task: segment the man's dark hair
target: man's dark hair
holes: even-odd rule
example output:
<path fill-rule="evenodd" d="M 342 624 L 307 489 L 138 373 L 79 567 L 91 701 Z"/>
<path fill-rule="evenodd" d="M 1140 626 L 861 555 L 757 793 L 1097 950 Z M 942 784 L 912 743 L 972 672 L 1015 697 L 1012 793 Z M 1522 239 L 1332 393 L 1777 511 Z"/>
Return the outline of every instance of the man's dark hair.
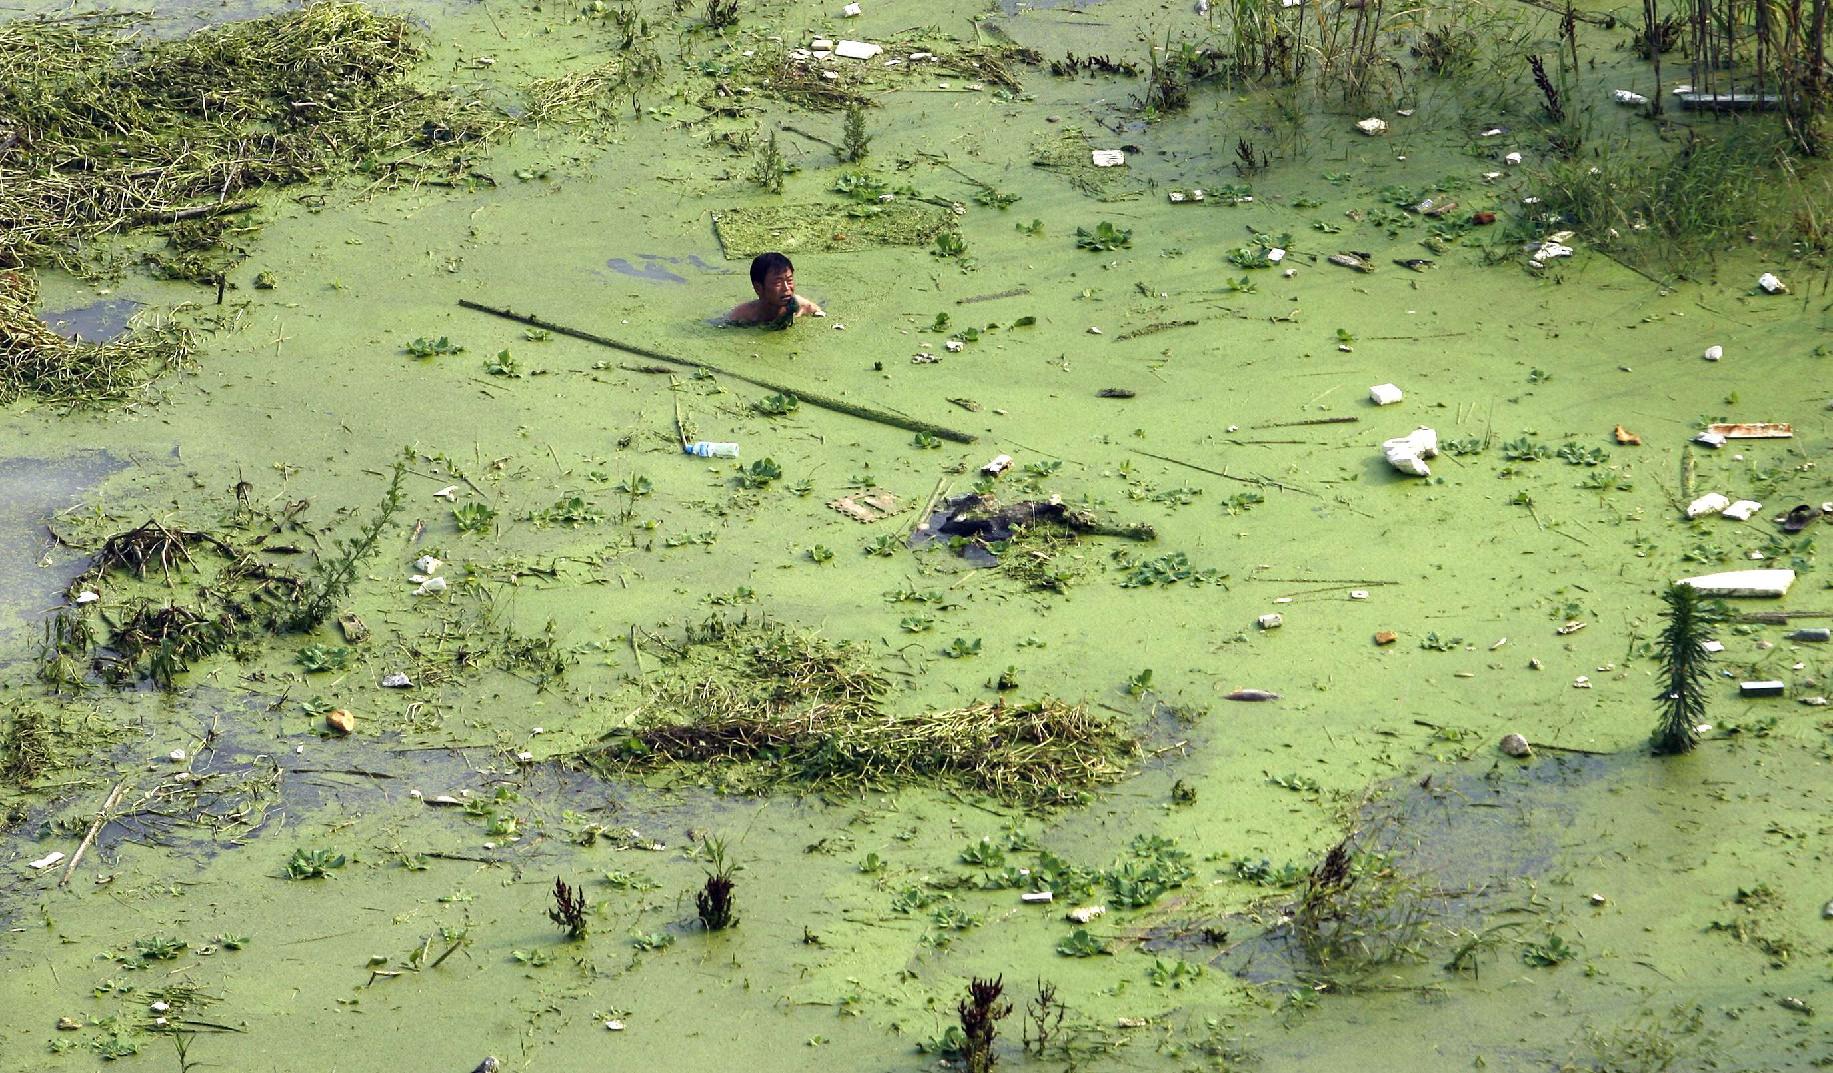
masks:
<path fill-rule="evenodd" d="M 755 256 L 750 268 L 750 277 L 755 287 L 761 287 L 772 274 L 784 270 L 793 271 L 793 264 L 787 257 L 779 252 L 772 251 Z"/>

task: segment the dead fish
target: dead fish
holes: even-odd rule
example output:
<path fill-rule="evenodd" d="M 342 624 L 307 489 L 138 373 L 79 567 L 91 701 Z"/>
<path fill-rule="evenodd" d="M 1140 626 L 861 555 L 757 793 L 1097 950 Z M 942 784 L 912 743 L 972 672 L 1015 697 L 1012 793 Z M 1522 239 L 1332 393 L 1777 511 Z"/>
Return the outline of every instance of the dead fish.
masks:
<path fill-rule="evenodd" d="M 1436 261 L 1429 259 L 1411 258 L 1413 259 L 1396 259 L 1393 263 L 1417 272 L 1423 272 L 1436 267 Z"/>
<path fill-rule="evenodd" d="M 1239 689 L 1225 695 L 1224 699 L 1235 701 L 1257 702 L 1281 699 L 1279 693 L 1257 689 Z"/>
<path fill-rule="evenodd" d="M 1368 262 L 1367 255 L 1360 255 L 1354 252 L 1341 252 L 1327 256 L 1327 260 L 1331 263 L 1358 271 L 1366 273 L 1375 271 L 1375 266 Z"/>
<path fill-rule="evenodd" d="M 959 398 L 950 398 L 946 400 L 970 412 L 980 412 L 982 408 L 981 404 L 970 398 L 961 397 Z"/>
<path fill-rule="evenodd" d="M 1434 218 L 1443 217 L 1456 210 L 1459 206 L 1457 201 L 1447 201 L 1436 203 L 1421 209 L 1423 215 Z"/>
<path fill-rule="evenodd" d="M 1133 398 L 1137 395 L 1133 390 L 1122 388 L 1106 388 L 1097 392 L 1097 397 L 1124 399 Z"/>

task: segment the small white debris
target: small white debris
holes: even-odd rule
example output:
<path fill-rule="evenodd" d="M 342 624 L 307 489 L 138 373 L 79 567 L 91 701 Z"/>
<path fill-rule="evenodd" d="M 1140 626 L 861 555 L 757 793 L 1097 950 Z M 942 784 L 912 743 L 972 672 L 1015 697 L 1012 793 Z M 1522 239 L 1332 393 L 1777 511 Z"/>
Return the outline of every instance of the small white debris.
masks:
<path fill-rule="evenodd" d="M 609 1019 L 604 1022 L 604 1027 L 608 1030 L 614 1032 L 621 1032 L 626 1029 L 626 1025 L 622 1020 L 616 1019 Z M 858 5 L 848 5 L 856 10 Z"/>
<path fill-rule="evenodd" d="M 1829 704 L 1828 699 L 1824 696 L 1817 695 L 1810 697 L 1800 698 L 1799 703 L 1810 706 L 1825 706 Z"/>
<path fill-rule="evenodd" d="M 1636 106 L 1649 104 L 1649 98 L 1633 91 L 1618 89 L 1613 92 L 1613 100 L 1620 105 Z"/>
<path fill-rule="evenodd" d="M 1265 256 L 1270 263 L 1276 264 L 1282 261 L 1286 255 L 1286 249 L 1276 247 L 1272 247 L 1267 249 Z"/>
<path fill-rule="evenodd" d="M 185 763 L 189 756 L 183 748 L 172 750 L 166 758 L 173 763 Z"/>
<path fill-rule="evenodd" d="M 1719 345 L 1714 345 L 1707 348 L 1703 353 L 1704 360 L 1709 361 L 1716 362 L 1722 359 L 1723 355 L 1723 347 Z"/>
<path fill-rule="evenodd" d="M 1258 617 L 1257 622 L 1260 630 L 1271 630 L 1279 628 L 1283 625 L 1283 616 L 1277 613 L 1268 613 Z"/>
<path fill-rule="evenodd" d="M 415 569 L 420 573 L 426 575 L 435 575 L 444 562 L 430 555 L 425 555 L 414 562 Z"/>
<path fill-rule="evenodd" d="M 391 688 L 398 689 L 411 688 L 413 684 L 411 679 L 405 672 L 392 672 L 381 678 L 380 685 L 384 688 Z"/>
<path fill-rule="evenodd" d="M 1103 334 L 1099 327 L 1092 326 L 1087 329 L 1087 334 L 1095 335 L 1099 335 Z"/>
<path fill-rule="evenodd" d="M 1479 137 L 1493 137 L 1501 135 L 1505 133 L 1505 129 L 1500 127 L 1493 127 L 1480 132 Z"/>
<path fill-rule="evenodd" d="M 530 728 L 530 736 L 538 736 L 545 733 L 545 728 L 538 726 Z"/>
<path fill-rule="evenodd" d="M 1277 597 L 1273 602 L 1277 604 L 1288 604 L 1293 602 L 1293 597 Z"/>
<path fill-rule="evenodd" d="M 965 344 L 961 340 L 949 339 L 944 344 L 946 350 L 951 353 L 955 353 L 959 352 L 963 349 Z"/>
<path fill-rule="evenodd" d="M 1747 521 L 1761 509 L 1761 503 L 1748 500 L 1741 500 L 1731 504 L 1722 510 L 1722 515 L 1739 521 Z"/>
<path fill-rule="evenodd" d="M 1693 442 L 1714 448 L 1722 447 L 1727 441 L 1727 437 L 1721 433 L 1706 430 L 1693 438 Z"/>
<path fill-rule="evenodd" d="M 1569 620 L 1555 630 L 1556 635 L 1564 636 L 1575 633 L 1586 628 L 1588 624 L 1582 621 L 1576 620 Z"/>
<path fill-rule="evenodd" d="M 1107 907 L 1100 905 L 1093 905 L 1072 909 L 1066 914 L 1066 918 L 1070 921 L 1081 925 L 1085 925 L 1104 915 Z"/>
<path fill-rule="evenodd" d="M 1091 155 L 1093 165 L 1097 167 L 1125 166 L 1125 153 L 1117 148 L 1108 150 L 1092 150 Z"/>
<path fill-rule="evenodd" d="M 1408 118 L 1414 115 L 1416 110 L 1409 108 L 1407 109 L 1397 109 L 1396 114 L 1401 117 Z"/>
<path fill-rule="evenodd" d="M 821 73 L 822 79 L 830 81 L 838 81 L 840 76 L 838 72 L 824 69 Z"/>
<path fill-rule="evenodd" d="M 1439 449 L 1435 430 L 1421 427 L 1406 436 L 1388 439 L 1382 445 L 1384 456 L 1395 469 L 1405 474 L 1424 477 L 1430 476 L 1430 471 L 1423 460 L 1436 457 Z"/>
<path fill-rule="evenodd" d="M 1506 645 L 1508 642 L 1508 638 L 1506 636 L 1499 639 L 1489 647 L 1489 651 L 1495 651 Z"/>
<path fill-rule="evenodd" d="M 1283 277 L 1289 279 L 1294 278 L 1297 274 L 1297 269 L 1293 268 L 1286 268 L 1283 273 Z"/>
<path fill-rule="evenodd" d="M 413 788 L 408 791 L 408 797 L 415 799 L 423 799 L 423 794 L 421 790 L 417 788 Z"/>
<path fill-rule="evenodd" d="M 84 590 L 76 596 L 74 602 L 78 605 L 85 605 L 99 600 L 99 594 L 89 590 Z"/>
<path fill-rule="evenodd" d="M 1045 904 L 1053 901 L 1053 892 L 1048 890 L 1041 891 L 1030 891 L 1021 893 L 1021 901 L 1027 904 Z"/>
<path fill-rule="evenodd" d="M 1593 892 L 1588 897 L 1590 904 L 1594 906 L 1600 907 L 1607 904 L 1608 900 L 1606 896 L 1598 892 Z"/>
<path fill-rule="evenodd" d="M 1370 117 L 1359 121 L 1355 125 L 1356 129 L 1368 136 L 1378 136 L 1386 133 L 1388 129 L 1386 122 L 1376 117 Z"/>
<path fill-rule="evenodd" d="M 1508 165 L 1513 166 L 1521 164 L 1523 159 L 1521 152 L 1510 152 L 1503 157 L 1503 162 Z"/>
<path fill-rule="evenodd" d="M 171 1006 L 166 1002 L 162 1000 L 153 1002 L 149 1008 L 154 1014 L 163 1014 L 169 1011 Z"/>
<path fill-rule="evenodd" d="M 1532 747 L 1525 737 L 1518 733 L 1509 733 L 1502 738 L 1499 744 L 1499 748 L 1505 755 L 1515 758 L 1525 758 L 1532 755 Z"/>
<path fill-rule="evenodd" d="M 998 476 L 1013 464 L 1013 460 L 1011 456 L 1001 453 L 980 468 L 980 473 L 990 476 Z"/>
<path fill-rule="evenodd" d="M 1701 643 L 1701 647 L 1704 652 L 1715 654 L 1725 651 L 1725 646 L 1722 642 L 1715 640 L 1708 640 Z"/>
<path fill-rule="evenodd" d="M 413 591 L 413 595 L 420 596 L 445 591 L 448 587 L 446 579 L 442 577 L 431 577 L 423 580 L 417 588 Z"/>
<path fill-rule="evenodd" d="M 35 870 L 42 871 L 54 866 L 64 859 L 66 855 L 61 851 L 53 851 L 44 857 L 28 863 L 29 867 Z"/>
<path fill-rule="evenodd" d="M 1392 383 L 1373 385 L 1369 390 L 1370 399 L 1375 405 L 1384 406 L 1401 402 L 1404 396 L 1402 390 Z"/>
<path fill-rule="evenodd" d="M 1581 675 L 1576 677 L 1573 683 L 1573 688 L 1584 689 L 1591 689 L 1592 685 L 1588 677 L 1589 676 Z"/>
<path fill-rule="evenodd" d="M 1774 273 L 1764 273 L 1759 278 L 1757 286 L 1770 295 L 1788 293 L 1788 288 Z"/>
<path fill-rule="evenodd" d="M 876 44 L 865 42 L 842 40 L 835 45 L 834 52 L 837 57 L 850 59 L 867 60 L 874 58 L 883 52 L 882 46 Z"/>
<path fill-rule="evenodd" d="M 1369 593 L 1365 590 L 1351 590 L 1348 595 L 1350 600 L 1364 600 L 1368 599 Z"/>
<path fill-rule="evenodd" d="M 534 758 L 534 754 L 529 751 L 525 750 L 517 753 L 516 758 L 519 762 L 526 763 L 532 762 Z"/>
<path fill-rule="evenodd" d="M 1721 514 L 1732 502 L 1722 493 L 1713 492 L 1700 497 L 1690 503 L 1686 509 L 1686 514 L 1689 519 L 1715 514 Z"/>
<path fill-rule="evenodd" d="M 458 487 L 454 485 L 443 488 L 433 493 L 435 498 L 441 498 L 449 500 L 455 500 Z"/>
<path fill-rule="evenodd" d="M 814 50 L 831 52 L 835 46 L 833 41 L 823 38 L 816 38 L 810 44 L 810 48 Z"/>

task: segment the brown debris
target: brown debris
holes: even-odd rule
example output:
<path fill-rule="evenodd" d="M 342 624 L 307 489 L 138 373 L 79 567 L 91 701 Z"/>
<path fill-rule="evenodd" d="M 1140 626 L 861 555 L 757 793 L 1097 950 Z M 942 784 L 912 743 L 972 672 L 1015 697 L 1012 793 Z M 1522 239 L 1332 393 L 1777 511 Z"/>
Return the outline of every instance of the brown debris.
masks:
<path fill-rule="evenodd" d="M 1616 441 L 1619 445 L 1642 445 L 1642 440 L 1639 435 L 1628 430 L 1622 424 L 1615 425 L 1614 433 Z"/>
<path fill-rule="evenodd" d="M 1375 633 L 1373 638 L 1374 642 L 1377 646 L 1385 646 L 1395 643 L 1399 636 L 1393 631 L 1384 630 Z"/>

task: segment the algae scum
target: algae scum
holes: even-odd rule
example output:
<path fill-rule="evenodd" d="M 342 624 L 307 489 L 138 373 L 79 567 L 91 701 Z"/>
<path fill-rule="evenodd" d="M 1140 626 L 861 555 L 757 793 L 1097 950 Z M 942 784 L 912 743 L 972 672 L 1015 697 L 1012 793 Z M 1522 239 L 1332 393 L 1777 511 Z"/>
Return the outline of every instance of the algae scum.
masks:
<path fill-rule="evenodd" d="M 0 399 L 6 403 L 0 551 L 0 798 L 5 810 L 0 1069 L 421 1069 L 802 1068 L 1761 1070 L 1825 1068 L 1832 969 L 1826 568 L 1829 302 L 1824 11 L 1811 2 L 1578 11 L 1454 0 L 1428 6 L 1044 4 L 569 3 L 163 6 L 153 15 L 80 14 L 32 0 L 0 26 Z M 795 257 L 799 289 L 828 311 L 776 331 L 717 327 L 766 249 Z M 1675 579 L 1757 567 L 1794 571 L 1785 596 L 1701 604 L 1672 594 Z M 1690 752 L 1650 753 L 1667 707 L 1698 731 Z M 1718 422 L 1787 423 L 1789 435 L 1696 442 Z M 737 442 L 737 460 L 683 453 L 690 441 Z"/>

